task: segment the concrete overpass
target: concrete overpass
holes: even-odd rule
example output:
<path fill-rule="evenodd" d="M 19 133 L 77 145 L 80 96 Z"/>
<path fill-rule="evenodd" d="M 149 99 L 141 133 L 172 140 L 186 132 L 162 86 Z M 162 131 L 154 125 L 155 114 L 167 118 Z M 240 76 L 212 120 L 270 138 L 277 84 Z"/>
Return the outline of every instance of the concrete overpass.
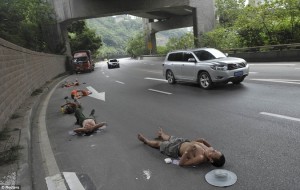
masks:
<path fill-rule="evenodd" d="M 67 40 L 67 33 L 66 28 L 72 21 L 86 19 L 110 16 L 124 14 L 129 14 L 144 18 L 144 26 L 145 30 L 148 35 L 147 40 L 150 48 L 152 45 L 152 52 L 156 53 L 156 42 L 155 33 L 160 31 L 193 26 L 194 32 L 194 36 L 200 40 L 202 34 L 213 29 L 215 21 L 214 6 L 214 0 L 112 0 L 108 1 L 102 0 L 48 0 L 53 6 L 55 10 L 59 24 L 58 29 L 59 36 L 63 36 L 63 40 Z"/>

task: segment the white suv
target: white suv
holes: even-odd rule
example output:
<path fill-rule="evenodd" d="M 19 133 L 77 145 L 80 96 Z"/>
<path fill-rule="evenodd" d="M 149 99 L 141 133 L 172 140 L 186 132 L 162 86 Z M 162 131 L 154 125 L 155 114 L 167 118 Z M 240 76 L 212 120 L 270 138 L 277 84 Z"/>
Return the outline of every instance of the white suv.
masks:
<path fill-rule="evenodd" d="M 198 48 L 200 49 L 176 51 L 168 53 L 163 64 L 163 74 L 168 81 L 168 83 L 173 84 L 177 81 L 185 81 L 199 83 L 200 86 L 205 89 L 208 89 L 212 87 L 214 83 L 226 83 L 231 82 L 235 84 L 238 84 L 243 81 L 245 77 L 249 74 L 249 66 L 245 60 L 240 58 L 231 57 L 227 57 L 225 54 L 218 50 L 213 48 Z"/>

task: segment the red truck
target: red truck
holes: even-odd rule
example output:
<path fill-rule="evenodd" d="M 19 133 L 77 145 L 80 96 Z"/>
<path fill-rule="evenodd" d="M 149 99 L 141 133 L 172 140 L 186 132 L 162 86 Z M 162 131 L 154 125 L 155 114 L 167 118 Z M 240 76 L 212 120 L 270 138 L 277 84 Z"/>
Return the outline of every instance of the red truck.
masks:
<path fill-rule="evenodd" d="M 91 51 L 89 50 L 79 50 L 74 52 L 73 55 L 72 63 L 74 72 L 78 73 L 81 72 L 89 72 L 94 71 L 94 68 L 95 66 L 91 58 Z"/>

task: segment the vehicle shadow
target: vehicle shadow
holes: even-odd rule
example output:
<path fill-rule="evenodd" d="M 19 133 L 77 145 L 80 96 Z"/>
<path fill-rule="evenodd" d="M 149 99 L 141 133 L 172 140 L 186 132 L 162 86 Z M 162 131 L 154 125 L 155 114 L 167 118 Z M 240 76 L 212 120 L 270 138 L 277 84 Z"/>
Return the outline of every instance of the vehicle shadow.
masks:
<path fill-rule="evenodd" d="M 191 87 L 206 91 L 230 91 L 241 90 L 245 90 L 248 88 L 243 83 L 237 84 L 230 83 L 224 84 L 214 84 L 214 86 L 212 88 L 208 89 L 204 89 L 200 87 L 199 86 L 199 85 L 195 83 L 181 82 L 177 82 L 176 86 L 177 85 L 179 85 Z"/>

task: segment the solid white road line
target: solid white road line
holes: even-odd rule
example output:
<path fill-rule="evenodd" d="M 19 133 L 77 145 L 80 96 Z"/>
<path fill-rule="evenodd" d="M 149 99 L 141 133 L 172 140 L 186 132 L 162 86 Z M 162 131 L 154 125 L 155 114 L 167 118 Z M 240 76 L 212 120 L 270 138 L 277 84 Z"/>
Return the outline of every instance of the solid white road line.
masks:
<path fill-rule="evenodd" d="M 46 110 L 48 106 L 49 101 L 52 95 L 57 87 L 61 82 L 60 82 L 49 92 L 44 101 L 41 102 L 41 110 L 39 114 L 39 130 L 38 128 L 39 134 L 40 148 L 42 155 L 43 163 L 45 170 L 46 175 L 49 175 L 45 179 L 49 190 L 56 190 L 58 189 L 65 190 L 67 189 L 63 181 L 64 181 L 61 175 L 60 176 L 60 171 L 53 153 L 47 131 L 46 124 Z"/>
<path fill-rule="evenodd" d="M 257 74 L 259 72 L 249 72 L 249 74 Z"/>
<path fill-rule="evenodd" d="M 281 79 L 249 79 L 247 80 L 261 81 L 270 82 L 279 83 L 294 84 L 300 84 L 300 80 L 295 80 Z"/>
<path fill-rule="evenodd" d="M 161 91 L 153 89 L 147 89 L 150 91 L 156 92 L 164 94 L 171 95 L 172 93 Z"/>
<path fill-rule="evenodd" d="M 300 69 L 300 68 L 295 68 L 296 70 Z"/>
<path fill-rule="evenodd" d="M 121 84 L 126 84 L 124 82 L 118 81 L 114 81 Z"/>
<path fill-rule="evenodd" d="M 164 79 L 154 78 L 147 77 L 143 79 L 149 80 L 153 80 L 166 82 L 168 81 Z"/>
<path fill-rule="evenodd" d="M 85 189 L 82 185 L 77 176 L 76 173 L 72 172 L 63 172 L 64 177 L 70 189 L 71 190 L 85 190 Z"/>
<path fill-rule="evenodd" d="M 294 66 L 297 64 L 278 64 L 280 63 L 276 64 L 277 63 L 273 64 L 264 64 L 259 63 L 255 64 L 249 64 L 247 65 L 256 66 Z"/>
<path fill-rule="evenodd" d="M 265 112 L 259 112 L 261 113 L 259 114 L 266 115 L 279 118 L 290 120 L 295 121 L 299 121 L 300 123 L 300 119 L 298 118 L 291 117 L 282 115 L 276 114 Z"/>

